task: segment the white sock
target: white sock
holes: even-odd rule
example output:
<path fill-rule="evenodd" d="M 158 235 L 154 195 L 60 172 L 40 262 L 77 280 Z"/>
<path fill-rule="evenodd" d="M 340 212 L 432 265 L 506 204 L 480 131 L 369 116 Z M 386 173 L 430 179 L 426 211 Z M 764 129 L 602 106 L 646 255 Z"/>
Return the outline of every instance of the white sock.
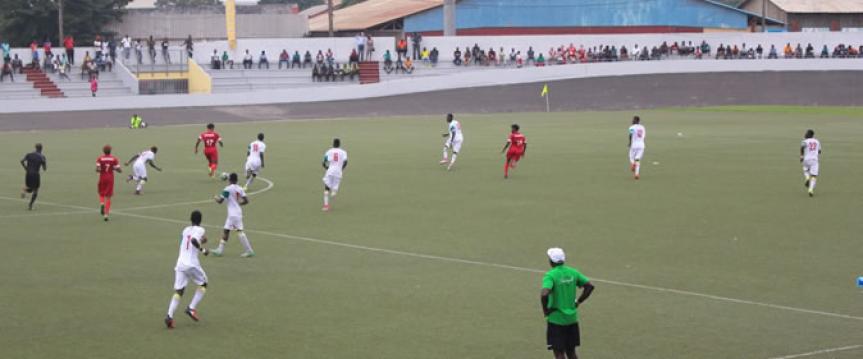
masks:
<path fill-rule="evenodd" d="M 444 147 L 443 152 L 443 159 L 444 161 L 448 160 L 448 151 L 447 147 Z"/>
<path fill-rule="evenodd" d="M 146 182 L 142 180 L 139 180 L 137 185 L 136 187 L 136 191 L 141 191 L 144 184 Z"/>
<path fill-rule="evenodd" d="M 814 191 L 816 185 L 817 179 L 816 177 L 812 177 L 809 181 L 809 191 L 812 192 Z"/>
<path fill-rule="evenodd" d="M 450 163 L 450 167 L 451 166 L 456 162 L 457 158 L 457 153 L 453 153 Z"/>
<path fill-rule="evenodd" d="M 173 318 L 174 314 L 174 313 L 179 305 L 181 296 L 179 294 L 175 293 L 172 297 L 169 307 L 167 315 L 171 318 Z"/>
<path fill-rule="evenodd" d="M 636 161 L 635 164 L 635 175 L 638 176 L 640 172 L 640 161 Z"/>
<path fill-rule="evenodd" d="M 255 177 L 253 176 L 251 176 L 247 179 L 245 187 L 249 187 L 250 185 L 253 181 Z"/>
<path fill-rule="evenodd" d="M 324 206 L 328 206 L 329 204 L 329 191 L 324 191 L 324 196 L 323 198 L 324 202 Z"/>
<path fill-rule="evenodd" d="M 252 248 L 248 239 L 244 232 L 239 232 L 238 237 L 239 240 L 242 245 L 246 251 L 247 252 L 253 252 Z"/>
<path fill-rule="evenodd" d="M 190 309 L 196 309 L 197 306 L 203 298 L 207 289 L 204 287 L 198 287 L 189 306 Z"/>
<path fill-rule="evenodd" d="M 222 252 L 224 249 L 225 245 L 227 241 L 223 239 L 219 241 L 220 242 L 216 251 L 218 252 Z"/>

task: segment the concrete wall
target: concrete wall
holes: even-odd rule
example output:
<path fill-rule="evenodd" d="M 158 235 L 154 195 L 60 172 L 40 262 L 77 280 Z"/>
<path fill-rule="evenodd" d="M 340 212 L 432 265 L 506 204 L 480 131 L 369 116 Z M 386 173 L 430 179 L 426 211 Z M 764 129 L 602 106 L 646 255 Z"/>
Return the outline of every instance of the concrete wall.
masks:
<path fill-rule="evenodd" d="M 127 34 L 135 38 L 144 38 L 152 35 L 158 38 L 184 39 L 191 34 L 194 39 L 226 39 L 225 20 L 224 11 L 215 8 L 207 11 L 188 12 L 177 9 L 157 10 L 143 10 L 129 11 L 124 17 L 122 22 L 110 24 L 106 30 L 117 33 L 121 37 Z M 308 31 L 307 18 L 298 14 L 280 11 L 253 13 L 246 13 L 238 10 L 237 17 L 237 37 L 242 38 L 266 38 L 289 37 L 303 37 Z"/>
<path fill-rule="evenodd" d="M 859 28 L 863 27 L 863 14 L 793 14 L 788 14 L 789 23 L 792 23 L 801 29 L 812 28 L 818 28 L 829 29 L 836 25 L 835 31 L 844 28 Z"/>
<path fill-rule="evenodd" d="M 239 63 L 242 59 L 247 48 L 253 56 L 256 63 L 261 50 L 266 51 L 268 59 L 272 65 L 278 64 L 278 57 L 283 49 L 288 51 L 291 55 L 298 50 L 302 56 L 308 49 L 314 57 L 319 49 L 326 53 L 327 49 L 332 49 L 337 62 L 347 62 L 352 49 L 356 48 L 354 38 L 300 38 L 298 39 L 239 39 L 236 51 L 229 51 L 230 58 Z M 209 41 L 195 43 L 194 57 L 198 63 L 209 64 L 214 49 L 221 56 L 222 52 L 228 50 L 227 41 Z M 394 54 L 394 39 L 387 37 L 375 37 L 374 41 L 376 50 L 374 56 L 376 60 L 382 61 L 383 52 L 388 49 Z"/>
<path fill-rule="evenodd" d="M 708 3 L 701 0 L 616 0 L 612 1 L 578 0 L 563 1 L 557 0 L 535 0 L 531 1 L 505 0 L 492 1 L 484 0 L 465 0 L 457 2 L 456 15 L 456 25 L 458 29 L 511 27 L 617 27 L 640 26 L 669 26 L 727 28 L 736 28 L 741 29 L 747 27 L 747 15 L 737 11 Z M 405 31 L 441 31 L 443 22 L 442 6 L 405 18 L 404 23 Z"/>
<path fill-rule="evenodd" d="M 507 54 L 512 47 L 526 56 L 527 47 L 533 46 L 534 50 L 546 54 L 551 47 L 573 44 L 577 47 L 581 45 L 588 47 L 604 45 L 620 47 L 625 46 L 631 51 L 636 44 L 641 47 L 659 45 L 664 41 L 673 42 L 690 41 L 694 44 L 700 44 L 702 40 L 707 41 L 714 51 L 721 44 L 735 44 L 739 46 L 746 42 L 747 47 L 756 47 L 759 43 L 767 50 L 773 43 L 780 51 L 787 42 L 795 46 L 800 42 L 804 48 L 810 42 L 819 51 L 824 44 L 831 50 L 838 44 L 851 44 L 856 47 L 863 45 L 863 37 L 858 33 L 841 33 L 837 32 L 817 33 L 757 33 L 721 32 L 717 33 L 644 34 L 622 35 L 565 35 L 543 36 L 490 36 L 424 37 L 422 46 L 430 48 L 437 47 L 440 52 L 441 61 L 450 61 L 456 46 L 463 50 L 466 45 L 471 47 L 476 44 L 485 49 L 493 47 L 498 51 L 503 46 Z M 863 70 L 863 60 L 859 61 Z"/>

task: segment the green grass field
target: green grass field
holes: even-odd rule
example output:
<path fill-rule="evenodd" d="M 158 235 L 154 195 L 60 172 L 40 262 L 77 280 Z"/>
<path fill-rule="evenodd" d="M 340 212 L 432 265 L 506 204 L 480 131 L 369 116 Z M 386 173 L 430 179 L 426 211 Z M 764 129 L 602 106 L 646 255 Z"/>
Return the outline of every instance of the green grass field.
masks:
<path fill-rule="evenodd" d="M 626 131 L 632 112 L 596 112 L 460 116 L 467 140 L 453 173 L 438 165 L 445 125 L 441 117 L 218 124 L 227 146 L 221 151 L 222 171 L 242 169 L 246 146 L 258 131 L 266 132 L 268 147 L 264 177 L 275 183 L 271 190 L 254 195 L 245 210 L 245 225 L 258 257 L 243 260 L 235 237 L 228 244 L 226 258 L 202 258 L 211 285 L 199 309 L 203 321 L 194 323 L 179 312 L 175 331 L 166 330 L 162 322 L 171 295 L 179 234 L 193 208 L 202 209 L 212 247 L 225 217 L 225 209 L 208 200 L 225 184 L 207 177 L 204 159 L 191 151 L 202 124 L 141 130 L 109 129 L 0 133 L 0 182 L 5 183 L 0 205 L 3 249 L 0 253 L 0 358 L 551 358 L 544 345 L 544 323 L 537 299 L 548 246 L 562 246 L 570 263 L 594 280 L 597 290 L 581 310 L 582 358 L 766 358 L 863 344 L 863 295 L 853 282 L 863 271 L 860 259 L 861 203 L 863 108 L 738 108 L 641 111 L 649 133 L 641 181 L 634 181 L 627 168 Z M 99 217 L 94 160 L 107 142 L 124 161 L 151 143 L 161 147 L 156 161 L 165 172 L 151 172 L 143 197 L 132 196 L 133 187 L 118 180 L 111 223 Z M 321 157 L 334 136 L 340 136 L 351 159 L 332 213 L 322 213 Z M 37 208 L 31 213 L 17 196 L 24 177 L 18 162 L 36 141 L 43 142 L 49 162 Z M 802 133 L 811 126 L 823 144 L 822 173 L 814 199 L 805 194 L 798 155 Z M 507 181 L 503 179 L 501 149 L 511 123 L 519 122 L 529 141 L 528 155 Z M 859 347 L 811 358 L 859 358 L 863 353 Z M 261 191 L 267 184 L 259 180 L 249 191 Z"/>

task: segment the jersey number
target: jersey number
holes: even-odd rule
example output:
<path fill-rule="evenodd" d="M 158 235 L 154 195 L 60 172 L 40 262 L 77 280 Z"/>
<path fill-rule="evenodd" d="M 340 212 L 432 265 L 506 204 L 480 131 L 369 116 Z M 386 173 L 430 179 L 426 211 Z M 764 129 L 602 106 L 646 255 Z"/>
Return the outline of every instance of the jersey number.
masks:
<path fill-rule="evenodd" d="M 638 138 L 642 138 L 643 136 L 644 131 L 640 129 L 636 131 L 637 136 Z"/>
<path fill-rule="evenodd" d="M 216 141 L 213 139 L 206 139 L 205 141 L 205 145 L 208 147 L 210 147 L 214 146 Z"/>
<path fill-rule="evenodd" d="M 816 151 L 817 149 L 817 143 L 813 142 L 810 142 L 808 145 L 809 151 Z"/>
<path fill-rule="evenodd" d="M 186 250 L 189 250 L 189 248 L 191 241 L 191 236 L 187 236 L 186 239 Z"/>
<path fill-rule="evenodd" d="M 336 151 L 336 153 L 333 153 L 333 162 L 338 162 L 339 160 L 339 155 Z"/>
<path fill-rule="evenodd" d="M 252 148 L 253 150 L 253 152 L 258 152 L 259 145 L 258 144 L 254 144 Z"/>

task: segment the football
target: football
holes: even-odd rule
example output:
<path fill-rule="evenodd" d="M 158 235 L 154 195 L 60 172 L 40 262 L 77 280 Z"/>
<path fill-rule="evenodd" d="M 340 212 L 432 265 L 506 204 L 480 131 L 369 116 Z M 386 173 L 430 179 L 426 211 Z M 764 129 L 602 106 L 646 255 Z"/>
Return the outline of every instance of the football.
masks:
<path fill-rule="evenodd" d="M 225 172 L 222 172 L 219 178 L 223 181 L 227 181 L 229 177 L 229 174 Z"/>

